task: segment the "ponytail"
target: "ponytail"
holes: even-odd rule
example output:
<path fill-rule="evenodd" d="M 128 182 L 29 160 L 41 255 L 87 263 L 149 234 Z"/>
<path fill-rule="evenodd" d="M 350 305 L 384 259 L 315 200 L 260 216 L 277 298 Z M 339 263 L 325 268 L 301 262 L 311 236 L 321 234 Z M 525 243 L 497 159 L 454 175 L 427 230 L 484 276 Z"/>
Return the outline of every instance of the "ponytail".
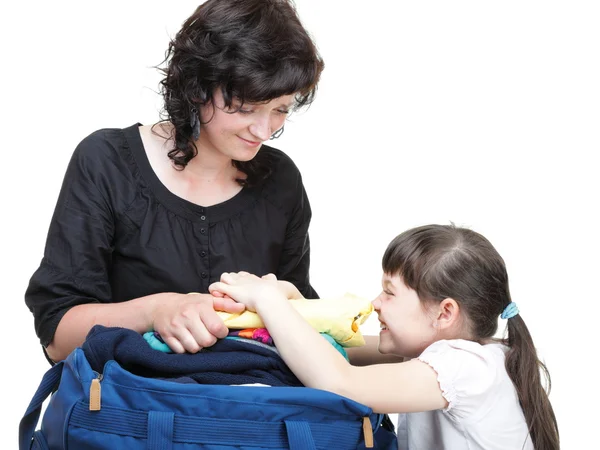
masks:
<path fill-rule="evenodd" d="M 509 348 L 506 357 L 505 365 L 509 376 L 514 384 L 528 427 L 535 450 L 559 450 L 560 446 L 559 439 L 559 433 L 556 418 L 548 396 L 551 386 L 550 375 L 545 365 L 539 360 L 529 331 L 520 315 L 516 315 L 507 320 L 508 336 L 506 342 Z M 544 388 L 542 381 L 542 373 L 547 382 L 548 392 Z"/>

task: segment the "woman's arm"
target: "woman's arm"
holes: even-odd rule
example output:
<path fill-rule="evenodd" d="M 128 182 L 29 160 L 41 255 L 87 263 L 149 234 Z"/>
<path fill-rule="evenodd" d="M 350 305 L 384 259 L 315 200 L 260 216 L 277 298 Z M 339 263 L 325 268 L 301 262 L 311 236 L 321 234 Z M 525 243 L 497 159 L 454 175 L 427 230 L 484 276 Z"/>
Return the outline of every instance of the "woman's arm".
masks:
<path fill-rule="evenodd" d="M 218 338 L 224 338 L 229 331 L 215 312 L 215 310 L 238 313 L 244 310 L 243 306 L 228 298 L 217 298 L 207 294 L 159 293 L 120 303 L 106 304 L 92 303 L 78 305 L 68 310 L 61 319 L 51 342 L 45 349 L 49 358 L 55 362 L 66 358 L 71 351 L 82 344 L 91 328 L 97 324 L 109 327 L 120 327 L 132 329 L 140 333 L 152 330 L 158 331 L 167 345 L 176 353 L 190 352 L 195 353 L 202 348 L 212 346 Z"/>
<path fill-rule="evenodd" d="M 351 365 L 297 313 L 287 300 L 285 294 L 271 281 L 258 278 L 252 275 L 224 274 L 219 283 L 215 283 L 209 288 L 221 291 L 232 298 L 245 304 L 247 308 L 258 313 L 275 341 L 280 354 L 288 366 L 306 386 L 333 392 L 347 397 L 371 407 L 374 411 L 382 413 L 393 413 L 423 411 L 443 408 L 448 405 L 441 392 L 436 373 L 427 365 L 419 361 L 411 361 L 406 363 L 384 364 L 362 367 L 356 367 Z"/>
<path fill-rule="evenodd" d="M 383 354 L 378 351 L 379 340 L 378 336 L 372 336 L 364 335 L 365 342 L 365 346 L 347 348 L 346 352 L 352 365 L 357 366 L 364 366 L 376 364 L 395 363 L 403 362 L 404 358 L 396 355 L 387 354 Z"/>
<path fill-rule="evenodd" d="M 111 141 L 101 131 L 83 140 L 74 153 L 69 164 L 49 229 L 43 260 L 31 279 L 24 300 L 34 316 L 36 331 L 50 359 L 57 361 L 64 359 L 74 348 L 82 344 L 90 329 L 96 324 L 131 328 L 140 332 L 154 329 L 160 333 L 175 352 L 195 352 L 227 334 L 227 329 L 213 310 L 213 297 L 207 294 L 191 296 L 173 293 L 162 293 L 114 304 L 110 280 L 113 261 L 114 242 L 121 238 L 122 228 L 117 226 L 126 194 L 131 191 L 127 180 L 122 180 L 122 171 L 117 169 L 120 160 L 115 159 Z M 228 312 L 241 312 L 244 308 L 229 299 L 218 300 L 218 305 Z"/>
<path fill-rule="evenodd" d="M 290 171 L 289 176 L 296 176 L 296 182 L 293 190 L 295 193 L 296 202 L 293 208 L 290 212 L 290 219 L 287 226 L 284 244 L 280 257 L 279 266 L 276 275 L 279 280 L 285 280 L 292 283 L 301 293 L 302 297 L 310 299 L 314 299 L 318 298 L 318 294 L 311 285 L 309 277 L 310 259 L 310 247 L 309 230 L 312 214 L 309 200 L 307 194 L 303 185 L 301 176 L 294 165 L 294 172 Z"/>

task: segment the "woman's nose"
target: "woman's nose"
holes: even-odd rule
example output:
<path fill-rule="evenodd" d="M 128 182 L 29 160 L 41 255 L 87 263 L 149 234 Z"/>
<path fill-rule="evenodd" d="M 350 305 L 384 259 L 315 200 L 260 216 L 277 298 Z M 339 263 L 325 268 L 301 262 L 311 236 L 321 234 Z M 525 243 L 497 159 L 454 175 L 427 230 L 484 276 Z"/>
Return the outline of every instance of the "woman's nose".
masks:
<path fill-rule="evenodd" d="M 252 135 L 259 139 L 261 141 L 267 141 L 271 137 L 272 131 L 269 116 L 261 116 L 256 116 L 256 118 L 250 126 L 249 129 Z"/>

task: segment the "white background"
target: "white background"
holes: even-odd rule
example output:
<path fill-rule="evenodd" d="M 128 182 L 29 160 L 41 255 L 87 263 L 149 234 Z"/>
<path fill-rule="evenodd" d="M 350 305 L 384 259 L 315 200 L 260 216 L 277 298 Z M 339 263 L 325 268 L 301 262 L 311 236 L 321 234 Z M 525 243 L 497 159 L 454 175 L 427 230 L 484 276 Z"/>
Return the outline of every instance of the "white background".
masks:
<path fill-rule="evenodd" d="M 593 1 L 391 1 L 296 0 L 300 16 L 315 39 L 326 64 L 317 98 L 310 110 L 293 116 L 277 146 L 285 150 L 301 168 L 312 205 L 312 282 L 322 297 L 347 291 L 371 297 L 378 294 L 381 256 L 389 240 L 407 228 L 433 222 L 466 225 L 487 236 L 505 258 L 511 279 L 512 294 L 553 377 L 552 401 L 558 418 L 564 449 L 597 448 L 598 375 L 590 366 L 597 365 L 598 256 L 600 249 L 596 219 L 599 192 L 598 169 L 600 102 L 600 7 Z M 2 323 L 3 351 L 0 387 L 4 419 L 1 423 L 0 449 L 16 448 L 18 422 L 47 367 L 34 332 L 32 317 L 22 299 L 28 280 L 40 262 L 48 226 L 68 160 L 77 143 L 95 129 L 156 122 L 160 99 L 155 93 L 160 75 L 151 67 L 161 62 L 169 40 L 198 2 L 118 1 L 96 2 L 15 2 L 1 11 L 2 143 L 2 295 L 5 308 Z M 367 334 L 378 331 L 374 318 L 364 327 Z"/>

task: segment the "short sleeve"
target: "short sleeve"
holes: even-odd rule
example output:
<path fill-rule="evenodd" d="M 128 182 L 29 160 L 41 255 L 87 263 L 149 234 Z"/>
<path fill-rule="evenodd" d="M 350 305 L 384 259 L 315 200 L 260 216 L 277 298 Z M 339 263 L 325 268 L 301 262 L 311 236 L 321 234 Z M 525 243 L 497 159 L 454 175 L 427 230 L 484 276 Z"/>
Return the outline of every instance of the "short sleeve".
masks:
<path fill-rule="evenodd" d="M 113 208 L 110 192 L 118 189 L 106 173 L 111 163 L 106 161 L 107 147 L 101 134 L 97 132 L 82 141 L 74 153 L 67 169 L 49 229 L 43 258 L 39 268 L 32 277 L 25 295 L 26 304 L 33 314 L 36 332 L 43 346 L 48 346 L 63 315 L 72 307 L 80 304 L 111 301 L 111 293 L 108 272 L 111 259 L 114 229 Z"/>
<path fill-rule="evenodd" d="M 503 361 L 489 349 L 475 342 L 463 340 L 441 340 L 430 345 L 417 359 L 431 366 L 438 376 L 438 381 L 444 397 L 449 404 L 445 412 L 455 419 L 467 419 L 477 412 L 490 396 L 496 382 L 498 371 L 498 365 Z"/>

